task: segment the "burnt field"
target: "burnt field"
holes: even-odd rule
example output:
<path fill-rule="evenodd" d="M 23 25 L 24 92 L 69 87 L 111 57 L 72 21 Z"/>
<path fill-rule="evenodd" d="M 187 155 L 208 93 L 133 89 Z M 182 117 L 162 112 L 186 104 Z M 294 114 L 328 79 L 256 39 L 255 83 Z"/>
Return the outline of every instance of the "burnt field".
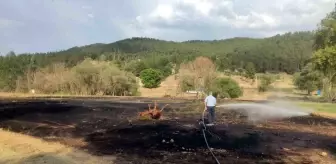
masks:
<path fill-rule="evenodd" d="M 81 149 L 98 156 L 116 156 L 116 161 L 106 161 L 106 163 L 182 163 L 216 163 L 205 143 L 201 128 L 198 122 L 201 118 L 202 107 L 194 102 L 163 99 L 158 101 L 159 106 L 170 104 L 163 112 L 162 120 L 154 120 L 140 119 L 137 113 L 147 109 L 152 100 L 143 98 L 137 100 L 127 99 L 112 99 L 104 100 L 82 99 L 64 99 L 54 100 L 48 99 L 0 100 L 0 127 L 12 131 L 26 134 L 47 140 L 58 141 L 64 144 Z M 320 163 L 326 164 L 335 162 L 336 144 L 336 120 L 315 116 L 296 117 L 284 120 L 271 121 L 255 124 L 248 123 L 243 115 L 223 109 L 217 109 L 217 115 L 218 125 L 206 131 L 206 137 L 215 155 L 221 163 Z"/>

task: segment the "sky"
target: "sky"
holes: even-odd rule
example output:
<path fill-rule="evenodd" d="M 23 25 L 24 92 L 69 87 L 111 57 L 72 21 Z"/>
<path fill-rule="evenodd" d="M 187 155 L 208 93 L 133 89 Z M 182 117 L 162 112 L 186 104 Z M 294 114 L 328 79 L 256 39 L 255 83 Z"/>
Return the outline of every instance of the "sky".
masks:
<path fill-rule="evenodd" d="M 44 52 L 67 49 L 72 47 L 98 43 L 109 43 L 131 37 L 148 37 L 160 39 L 177 41 L 194 40 L 205 40 L 222 39 L 236 37 L 267 37 L 288 32 L 314 30 L 322 18 L 334 8 L 335 0 L 0 0 L 0 53 L 4 54 L 10 51 L 18 53 L 29 52 Z"/>

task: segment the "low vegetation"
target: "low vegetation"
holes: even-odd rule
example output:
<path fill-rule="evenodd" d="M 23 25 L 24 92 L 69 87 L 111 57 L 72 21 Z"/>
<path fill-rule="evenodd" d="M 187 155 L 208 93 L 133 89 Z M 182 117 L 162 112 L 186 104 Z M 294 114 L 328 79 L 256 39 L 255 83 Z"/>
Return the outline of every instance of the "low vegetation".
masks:
<path fill-rule="evenodd" d="M 194 90 L 201 93 L 208 92 L 210 91 L 210 87 L 213 80 L 215 80 L 218 75 L 216 71 L 216 67 L 214 63 L 208 58 L 204 57 L 199 57 L 192 61 L 184 63 L 181 64 L 179 72 L 179 76 L 180 82 L 179 80 L 180 91 L 184 92 L 190 90 Z"/>
<path fill-rule="evenodd" d="M 336 104 L 328 103 L 323 103 L 307 102 L 298 102 L 297 104 L 302 107 L 313 110 L 316 112 L 321 113 L 321 112 L 323 113 L 327 113 L 334 114 L 335 118 L 336 116 Z"/>
<path fill-rule="evenodd" d="M 142 71 L 141 70 L 140 77 L 141 79 L 144 87 L 147 88 L 155 88 L 159 86 L 161 82 L 162 78 L 162 72 L 161 74 L 160 70 L 152 69 L 153 68 L 149 68 L 147 69 L 146 69 Z"/>
<path fill-rule="evenodd" d="M 249 79 L 252 79 L 254 83 L 254 81 L 256 76 L 256 71 L 255 67 L 253 63 L 249 62 L 250 63 L 247 63 L 245 70 L 246 70 L 243 76 Z"/>
<path fill-rule="evenodd" d="M 322 80 L 323 76 L 322 75 L 319 71 L 314 70 L 311 63 L 309 63 L 302 71 L 295 74 L 293 80 L 294 80 L 294 84 L 296 85 L 298 89 L 302 90 L 306 90 L 308 95 L 311 95 L 312 92 L 323 87 Z"/>
<path fill-rule="evenodd" d="M 120 70 L 113 62 L 103 61 L 94 61 L 90 59 L 86 59 L 72 68 L 67 68 L 62 64 L 54 64 L 48 67 L 39 69 L 34 72 L 30 77 L 25 78 L 21 78 L 18 84 L 17 89 L 23 90 L 27 88 L 24 87 L 34 88 L 37 93 L 58 94 L 88 95 L 110 95 L 119 96 L 136 95 L 138 85 L 135 77 L 133 74 Z"/>
<path fill-rule="evenodd" d="M 212 92 L 220 98 L 239 98 L 242 94 L 242 90 L 237 82 L 232 79 L 228 77 L 224 78 L 219 76 L 219 72 L 216 71 L 216 65 L 209 59 L 205 57 L 197 57 L 194 61 L 182 64 L 179 73 L 179 77 L 181 80 L 179 81 L 180 91 L 183 92 L 190 90 L 195 90 L 201 93 L 200 95 Z"/>
<path fill-rule="evenodd" d="M 273 75 L 268 74 L 264 74 L 259 76 L 259 82 L 260 80 L 258 87 L 258 91 L 261 92 L 265 92 L 271 89 L 271 84 L 275 81 L 275 77 L 271 76 Z"/>
<path fill-rule="evenodd" d="M 211 85 L 212 86 L 211 91 L 220 98 L 237 98 L 241 96 L 242 96 L 243 92 L 242 88 L 241 88 L 237 82 L 230 78 L 216 78 Z"/>

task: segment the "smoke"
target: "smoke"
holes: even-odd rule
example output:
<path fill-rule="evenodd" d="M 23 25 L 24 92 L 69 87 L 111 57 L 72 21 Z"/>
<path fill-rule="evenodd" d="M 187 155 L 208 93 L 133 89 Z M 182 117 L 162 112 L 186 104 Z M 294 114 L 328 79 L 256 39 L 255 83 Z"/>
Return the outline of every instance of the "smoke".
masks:
<path fill-rule="evenodd" d="M 266 104 L 252 103 L 240 103 L 228 104 L 224 104 L 217 106 L 220 108 L 224 108 L 228 110 L 232 110 L 237 111 L 242 114 L 246 116 L 247 116 L 248 120 L 252 122 L 258 122 L 270 120 L 276 120 L 300 116 L 306 116 L 308 115 L 313 111 L 309 109 L 304 109 L 294 105 L 288 102 L 282 101 L 276 101 L 278 102 L 264 103 Z"/>

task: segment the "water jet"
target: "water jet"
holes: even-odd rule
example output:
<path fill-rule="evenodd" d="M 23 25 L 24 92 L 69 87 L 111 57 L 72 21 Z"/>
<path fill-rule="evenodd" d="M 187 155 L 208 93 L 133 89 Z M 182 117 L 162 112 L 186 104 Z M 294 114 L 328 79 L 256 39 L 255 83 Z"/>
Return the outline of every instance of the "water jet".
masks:
<path fill-rule="evenodd" d="M 293 117 L 306 116 L 311 115 L 312 111 L 308 109 L 304 109 L 294 105 L 288 102 L 280 101 L 282 102 L 257 103 L 238 103 L 222 104 L 217 106 L 217 108 L 225 108 L 225 110 L 229 110 L 236 111 L 240 113 L 248 118 L 248 121 L 255 122 L 284 119 Z"/>

